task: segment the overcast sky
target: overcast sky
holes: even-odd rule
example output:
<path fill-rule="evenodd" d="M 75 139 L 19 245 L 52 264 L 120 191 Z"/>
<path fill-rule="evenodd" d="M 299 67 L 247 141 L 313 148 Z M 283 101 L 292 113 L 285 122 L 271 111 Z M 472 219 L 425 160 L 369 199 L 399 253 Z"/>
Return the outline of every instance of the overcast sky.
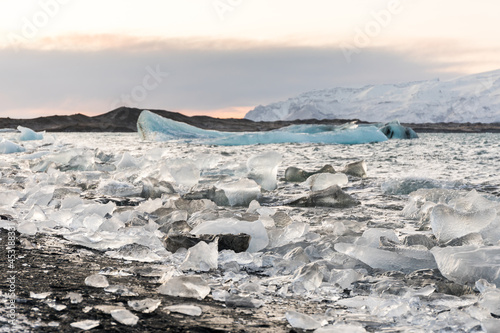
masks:
<path fill-rule="evenodd" d="M 190 114 L 205 114 L 223 117 L 241 117 L 255 106 L 283 100 L 308 90 L 379 83 L 394 83 L 439 78 L 445 81 L 462 75 L 500 69 L 500 40 L 497 35 L 500 30 L 500 1 L 488 0 L 382 0 L 300 0 L 76 0 L 44 0 L 36 1 L 0 0 L 0 117 L 31 117 L 43 115 L 83 113 L 90 115 L 101 114 L 123 105 L 144 108 L 166 109 Z"/>

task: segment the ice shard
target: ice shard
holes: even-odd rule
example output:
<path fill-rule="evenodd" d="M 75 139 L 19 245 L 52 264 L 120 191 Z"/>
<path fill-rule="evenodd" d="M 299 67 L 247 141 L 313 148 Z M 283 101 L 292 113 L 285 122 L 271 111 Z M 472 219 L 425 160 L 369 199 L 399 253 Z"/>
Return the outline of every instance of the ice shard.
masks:
<path fill-rule="evenodd" d="M 247 177 L 254 180 L 265 190 L 271 191 L 277 188 L 277 183 L 277 179 L 276 179 L 278 167 L 282 160 L 281 154 L 271 151 L 251 157 L 247 162 L 247 166 L 249 173 Z"/>
<path fill-rule="evenodd" d="M 482 247 L 476 246 L 462 246 L 458 247 L 448 247 L 442 248 L 438 247 L 434 247 L 431 251 L 435 258 L 440 271 L 446 278 L 459 284 L 474 283 L 478 280 L 483 279 L 500 287 L 500 246 L 486 246 Z"/>

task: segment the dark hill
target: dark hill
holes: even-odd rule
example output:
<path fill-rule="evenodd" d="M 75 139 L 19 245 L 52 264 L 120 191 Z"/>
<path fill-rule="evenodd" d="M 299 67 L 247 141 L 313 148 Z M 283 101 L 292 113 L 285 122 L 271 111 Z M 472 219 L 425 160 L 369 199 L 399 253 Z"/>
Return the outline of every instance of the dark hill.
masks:
<path fill-rule="evenodd" d="M 136 122 L 143 109 L 121 107 L 107 113 L 92 117 L 81 114 L 66 116 L 51 116 L 27 119 L 0 118 L 0 129 L 5 128 L 15 129 L 19 125 L 30 128 L 36 131 L 59 132 L 137 132 Z M 160 110 L 149 110 L 164 117 L 205 129 L 236 132 L 247 131 L 265 131 L 275 129 L 294 124 L 324 124 L 339 125 L 347 122 L 356 121 L 361 124 L 366 122 L 355 120 L 335 119 L 319 120 L 315 119 L 291 121 L 261 122 L 256 122 L 246 119 L 224 119 L 205 116 L 195 116 L 191 117 L 175 112 Z M 453 123 L 438 123 L 434 124 L 403 124 L 412 128 L 418 133 L 433 132 L 477 133 L 482 132 L 500 132 L 500 123 L 493 124 L 467 123 L 463 124 Z"/>

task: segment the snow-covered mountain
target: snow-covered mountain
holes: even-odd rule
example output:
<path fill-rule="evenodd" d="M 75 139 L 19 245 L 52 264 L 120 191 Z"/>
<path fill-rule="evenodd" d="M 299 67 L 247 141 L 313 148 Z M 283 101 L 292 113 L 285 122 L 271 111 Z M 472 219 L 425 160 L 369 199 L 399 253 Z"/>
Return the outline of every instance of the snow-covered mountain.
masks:
<path fill-rule="evenodd" d="M 408 123 L 463 122 L 480 122 L 485 123 L 500 122 L 500 70 L 467 76 L 449 81 L 433 80 L 396 84 L 371 85 L 360 88 L 336 88 L 307 92 L 282 102 L 278 102 L 265 106 L 260 105 L 246 114 L 245 118 L 255 121 L 267 121 L 309 119 L 313 118 L 320 119 L 357 119 L 374 122 L 385 122 L 396 120 Z"/>

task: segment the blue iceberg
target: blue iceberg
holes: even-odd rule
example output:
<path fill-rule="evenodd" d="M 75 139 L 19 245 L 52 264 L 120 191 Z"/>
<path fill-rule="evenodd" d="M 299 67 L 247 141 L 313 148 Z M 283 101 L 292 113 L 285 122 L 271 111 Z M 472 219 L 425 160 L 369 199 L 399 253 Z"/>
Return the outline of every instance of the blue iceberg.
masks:
<path fill-rule="evenodd" d="M 359 125 L 351 123 L 342 126 L 320 125 L 294 125 L 272 131 L 262 132 L 225 132 L 201 129 L 190 125 L 162 117 L 145 109 L 140 115 L 137 124 L 138 132 L 142 139 L 151 141 L 186 140 L 196 140 L 201 143 L 231 146 L 236 145 L 268 144 L 275 143 L 313 143 L 336 144 L 361 144 L 388 141 L 387 137 L 374 125 Z"/>
<path fill-rule="evenodd" d="M 29 128 L 23 127 L 24 126 L 19 126 L 18 125 L 17 130 L 21 132 L 19 140 L 22 141 L 41 140 L 42 140 L 44 136 L 43 131 L 42 133 L 38 133 Z"/>
<path fill-rule="evenodd" d="M 23 152 L 25 151 L 25 148 L 17 144 L 5 139 L 2 139 L 0 142 L 0 154 L 10 154 L 14 153 Z"/>

